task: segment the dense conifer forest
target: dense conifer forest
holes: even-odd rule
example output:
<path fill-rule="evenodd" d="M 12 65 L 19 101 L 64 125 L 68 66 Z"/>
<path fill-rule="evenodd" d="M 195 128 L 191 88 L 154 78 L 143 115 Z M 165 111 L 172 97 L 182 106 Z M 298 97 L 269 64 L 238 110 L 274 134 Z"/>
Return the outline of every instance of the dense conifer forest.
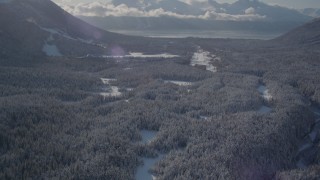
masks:
<path fill-rule="evenodd" d="M 319 52 L 315 49 L 284 48 L 280 51 L 276 48 L 252 47 L 245 41 L 240 41 L 190 39 L 189 44 L 195 43 L 207 51 L 220 57 L 222 61 L 212 62 L 219 70 L 215 73 L 190 66 L 191 53 L 182 52 L 180 57 L 168 59 L 123 58 L 119 59 L 86 58 L 82 59 L 67 57 L 43 57 L 36 61 L 25 59 L 25 64 L 9 65 L 5 62 L 19 62 L 12 58 L 3 59 L 0 74 L 1 97 L 0 102 L 1 129 L 0 138 L 0 179 L 36 179 L 51 178 L 74 179 L 134 179 L 136 170 L 141 165 L 143 157 L 154 157 L 157 153 L 166 154 L 151 170 L 160 179 L 264 179 L 296 177 L 319 177 L 319 153 L 308 169 L 296 170 L 296 156 L 300 143 L 314 122 L 314 115 L 310 108 L 311 103 L 320 104 L 320 89 L 318 62 Z M 116 79 L 106 86 L 117 86 L 122 95 L 114 97 L 99 95 L 106 88 L 100 78 L 109 78 Z M 157 131 L 156 138 L 148 144 L 141 144 L 141 130 L 150 130 Z M 264 99 L 257 89 L 262 84 L 268 88 L 273 99 Z M 164 81 L 184 81 L 191 82 L 187 87 Z M 258 110 L 263 106 L 267 106 L 272 110 L 266 113 Z M 187 46 L 179 49 L 193 49 Z"/>

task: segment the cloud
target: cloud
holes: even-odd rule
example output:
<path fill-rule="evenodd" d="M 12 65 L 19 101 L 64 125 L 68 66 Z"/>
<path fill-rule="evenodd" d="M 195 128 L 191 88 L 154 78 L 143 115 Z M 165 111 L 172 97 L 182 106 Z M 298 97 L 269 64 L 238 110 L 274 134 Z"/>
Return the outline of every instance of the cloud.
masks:
<path fill-rule="evenodd" d="M 250 9 L 250 8 L 246 10 L 245 14 L 233 15 L 225 13 L 218 13 L 212 10 L 208 10 L 202 15 L 184 15 L 164 10 L 163 8 L 154 9 L 147 11 L 142 10 L 137 8 L 129 7 L 125 4 L 121 4 L 117 6 L 114 5 L 110 2 L 105 3 L 97 2 L 90 3 L 80 3 L 76 5 L 72 6 L 68 5 L 59 5 L 68 12 L 76 16 L 92 16 L 105 17 L 112 16 L 119 17 L 123 16 L 140 17 L 161 17 L 165 16 L 183 19 L 192 19 L 215 20 L 239 21 L 251 21 L 264 20 L 266 16 L 262 16 L 254 13 L 254 8 Z"/>
<path fill-rule="evenodd" d="M 255 14 L 256 10 L 252 7 L 249 7 L 249 8 L 245 10 L 245 14 Z"/>

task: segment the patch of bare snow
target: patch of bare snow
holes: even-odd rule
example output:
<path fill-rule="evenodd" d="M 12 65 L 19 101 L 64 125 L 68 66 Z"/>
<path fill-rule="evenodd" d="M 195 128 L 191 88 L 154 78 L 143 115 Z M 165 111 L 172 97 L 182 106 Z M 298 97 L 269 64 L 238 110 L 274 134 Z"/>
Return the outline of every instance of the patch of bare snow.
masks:
<path fill-rule="evenodd" d="M 272 95 L 270 94 L 268 89 L 265 87 L 267 86 L 261 85 L 258 87 L 258 90 L 262 96 L 265 100 L 270 101 L 272 99 Z"/>
<path fill-rule="evenodd" d="M 206 68 L 206 70 L 213 72 L 217 72 L 217 68 L 211 64 L 211 61 L 216 60 L 222 61 L 221 60 L 221 58 L 214 56 L 216 55 L 211 55 L 211 53 L 207 51 L 202 50 L 204 49 L 199 48 L 197 52 L 195 52 L 191 60 L 190 65 L 193 66 L 205 66 Z"/>
<path fill-rule="evenodd" d="M 262 106 L 258 111 L 260 113 L 269 113 L 273 110 L 271 108 L 266 106 Z"/>
<path fill-rule="evenodd" d="M 174 55 L 166 53 L 159 54 L 147 55 L 144 54 L 140 52 L 130 52 L 129 55 L 125 55 L 125 57 L 138 58 L 170 58 L 181 57 L 178 55 Z"/>
<path fill-rule="evenodd" d="M 87 54 L 87 55 L 83 57 L 78 57 L 81 58 L 85 58 L 89 57 L 98 58 L 103 58 L 107 59 L 112 58 L 116 59 L 131 58 L 151 58 L 149 59 L 156 58 L 163 58 L 167 59 L 171 58 L 180 57 L 179 55 L 174 55 L 166 53 L 161 54 L 145 55 L 142 53 L 134 52 L 132 52 L 126 55 L 97 55 Z M 129 70 L 132 68 L 126 68 L 123 70 Z"/>
<path fill-rule="evenodd" d="M 111 86 L 110 88 L 110 92 L 101 92 L 100 95 L 102 95 L 104 97 L 117 97 L 122 95 L 122 93 L 120 92 L 118 87 L 116 86 Z"/>
<path fill-rule="evenodd" d="M 107 78 L 100 78 L 103 84 L 104 84 L 110 85 L 110 82 L 113 81 L 117 81 L 117 79 Z"/>
<path fill-rule="evenodd" d="M 118 87 L 116 86 L 112 86 L 111 87 L 110 82 L 115 81 L 117 81 L 117 79 L 105 78 L 100 78 L 103 84 L 104 84 L 109 86 L 108 91 L 109 92 L 101 92 L 100 95 L 104 97 L 117 97 L 122 95 L 122 93 L 120 92 Z"/>
<path fill-rule="evenodd" d="M 194 83 L 191 82 L 185 81 L 178 81 L 168 80 L 163 81 L 166 83 L 170 83 L 180 86 L 190 86 Z"/>
<path fill-rule="evenodd" d="M 46 43 L 43 45 L 42 51 L 48 56 L 55 56 L 59 57 L 62 56 L 62 55 L 56 45 L 50 45 Z"/>
<path fill-rule="evenodd" d="M 157 179 L 155 175 L 151 174 L 149 171 L 157 162 L 164 158 L 164 155 L 159 154 L 158 157 L 154 158 L 143 158 L 143 165 L 139 166 L 136 173 L 135 178 L 137 180 L 155 180 Z"/>

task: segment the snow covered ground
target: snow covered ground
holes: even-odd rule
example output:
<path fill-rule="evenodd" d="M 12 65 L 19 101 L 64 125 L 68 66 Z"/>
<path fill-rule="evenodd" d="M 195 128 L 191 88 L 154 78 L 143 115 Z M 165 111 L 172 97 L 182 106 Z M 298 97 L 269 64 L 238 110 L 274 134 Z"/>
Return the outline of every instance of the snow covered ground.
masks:
<path fill-rule="evenodd" d="M 139 166 L 136 173 L 135 178 L 137 180 L 154 180 L 157 178 L 150 173 L 149 174 L 149 169 L 152 167 L 165 156 L 163 155 L 158 155 L 158 157 L 154 158 L 143 158 L 143 165 Z"/>
<path fill-rule="evenodd" d="M 191 82 L 185 81 L 178 81 L 168 80 L 163 81 L 166 83 L 171 83 L 175 84 L 179 86 L 190 86 L 194 83 Z"/>
<path fill-rule="evenodd" d="M 47 41 L 43 46 L 42 51 L 48 56 L 54 56 L 58 57 L 62 56 L 62 55 L 56 45 L 51 45 L 47 44 Z"/>
<path fill-rule="evenodd" d="M 120 92 L 118 87 L 116 86 L 112 86 L 111 87 L 110 82 L 115 81 L 116 81 L 116 79 L 104 78 L 100 78 L 103 84 L 108 85 L 107 90 L 107 92 L 101 92 L 100 95 L 102 95 L 104 97 L 117 97 L 122 95 L 122 93 Z"/>
<path fill-rule="evenodd" d="M 150 59 L 159 58 L 169 59 L 171 58 L 180 57 L 179 55 L 175 55 L 166 53 L 158 54 L 146 55 L 142 53 L 138 52 L 132 52 L 126 55 L 95 55 L 89 54 L 84 57 L 79 57 L 81 58 L 85 58 L 89 57 L 96 58 L 102 58 L 109 59 L 113 58 L 117 59 L 130 58 L 146 58 Z M 124 70 L 128 70 L 130 69 L 126 69 Z"/>
<path fill-rule="evenodd" d="M 164 156 L 163 154 L 159 154 L 157 157 L 153 158 L 142 158 L 143 162 L 143 165 L 139 166 L 135 175 L 135 179 L 138 180 L 155 180 L 156 178 L 156 177 L 152 175 L 149 171 L 155 164 L 163 158 L 164 158 Z M 141 130 L 140 132 L 142 137 L 142 143 L 144 144 L 148 144 L 154 140 L 158 132 L 156 131 L 145 130 Z"/>
<path fill-rule="evenodd" d="M 144 54 L 140 52 L 130 52 L 129 55 L 125 55 L 125 57 L 134 58 L 170 58 L 181 57 L 178 55 L 174 55 L 166 53 L 159 54 L 147 55 Z"/>
<path fill-rule="evenodd" d="M 117 97 L 122 95 L 122 93 L 120 92 L 118 87 L 116 86 L 111 86 L 109 92 L 101 92 L 100 95 L 102 95 L 104 97 Z"/>
<path fill-rule="evenodd" d="M 193 66 L 205 66 L 206 68 L 206 70 L 213 72 L 217 72 L 217 68 L 210 63 L 213 61 L 221 61 L 221 58 L 211 54 L 210 52 L 206 51 L 202 50 L 204 49 L 199 48 L 197 52 L 195 52 L 191 60 L 190 65 Z"/>
<path fill-rule="evenodd" d="M 271 108 L 266 106 L 262 106 L 258 111 L 260 113 L 269 113 L 273 110 Z"/>
<path fill-rule="evenodd" d="M 260 84 L 257 89 L 261 96 L 267 101 L 268 101 L 272 100 L 272 96 L 269 92 L 269 91 L 265 85 L 261 84 Z M 272 110 L 273 109 L 265 105 L 263 105 L 263 107 L 262 105 L 258 111 L 260 113 L 267 114 L 265 113 L 270 113 Z"/>
<path fill-rule="evenodd" d="M 261 94 L 264 99 L 268 101 L 270 101 L 272 99 L 272 95 L 270 94 L 268 89 L 265 87 L 267 86 L 261 85 L 258 87 L 258 90 Z"/>
<path fill-rule="evenodd" d="M 142 138 L 142 143 L 146 144 L 151 142 L 155 138 L 157 133 L 158 133 L 157 131 L 143 130 L 140 131 Z"/>
<path fill-rule="evenodd" d="M 117 79 L 107 78 L 100 78 L 103 84 L 110 85 L 110 82 L 113 81 L 117 81 Z"/>

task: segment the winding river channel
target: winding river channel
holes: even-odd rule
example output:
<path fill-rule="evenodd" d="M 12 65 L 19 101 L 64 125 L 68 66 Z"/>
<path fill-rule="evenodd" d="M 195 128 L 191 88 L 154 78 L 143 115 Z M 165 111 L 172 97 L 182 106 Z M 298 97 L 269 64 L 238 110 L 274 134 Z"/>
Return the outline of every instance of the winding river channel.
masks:
<path fill-rule="evenodd" d="M 320 107 L 316 105 L 312 105 L 311 109 L 314 114 L 314 118 L 315 120 L 308 134 L 305 136 L 300 145 L 296 156 L 297 161 L 296 166 L 299 168 L 305 168 L 314 163 L 314 159 L 315 159 L 319 150 L 318 148 L 319 144 L 320 136 Z"/>

